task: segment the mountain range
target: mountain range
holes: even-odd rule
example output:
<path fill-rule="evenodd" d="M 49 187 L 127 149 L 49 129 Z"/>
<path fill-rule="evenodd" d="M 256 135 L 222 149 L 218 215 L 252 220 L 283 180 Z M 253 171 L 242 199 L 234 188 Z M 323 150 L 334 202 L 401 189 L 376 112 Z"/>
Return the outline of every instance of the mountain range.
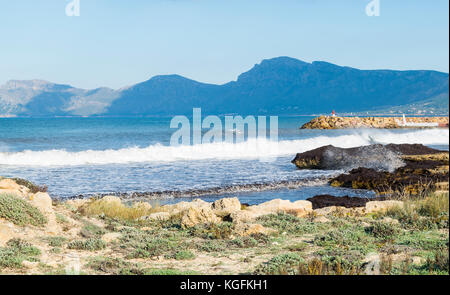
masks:
<path fill-rule="evenodd" d="M 90 90 L 76 88 L 69 85 L 62 85 L 40 80 L 29 80 L 25 81 L 13 80 L 0 87 L 0 116 L 37 117 L 72 116 L 144 116 L 192 114 L 192 107 L 201 107 L 204 114 L 262 114 L 295 114 L 299 115 L 329 113 L 333 109 L 341 113 L 407 113 L 440 114 L 449 115 L 449 74 L 435 71 L 421 70 L 398 71 L 392 70 L 361 70 L 320 61 L 309 63 L 289 57 L 279 57 L 265 60 L 240 76 L 234 81 L 220 85 L 202 83 L 177 75 L 156 76 L 144 82 L 116 90 L 104 87 Z"/>

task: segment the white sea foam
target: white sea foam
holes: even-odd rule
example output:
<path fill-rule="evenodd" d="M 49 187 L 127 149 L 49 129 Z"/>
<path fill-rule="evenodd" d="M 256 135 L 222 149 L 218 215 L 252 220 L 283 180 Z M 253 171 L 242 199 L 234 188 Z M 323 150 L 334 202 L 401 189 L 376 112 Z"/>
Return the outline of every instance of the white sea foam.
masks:
<path fill-rule="evenodd" d="M 287 156 L 331 144 L 337 147 L 347 148 L 378 143 L 386 144 L 391 143 L 399 144 L 404 143 L 419 143 L 427 145 L 449 145 L 449 129 L 434 129 L 414 130 L 403 132 L 396 132 L 388 130 L 381 130 L 371 129 L 369 130 L 356 130 L 352 133 L 338 136 L 329 136 L 323 135 L 310 138 L 291 140 L 284 140 L 277 142 L 266 140 L 250 140 L 239 144 L 225 143 L 213 143 L 188 146 L 166 146 L 158 144 L 142 148 L 136 147 L 113 150 L 89 150 L 74 152 L 63 150 L 30 151 L 14 152 L 0 152 L 0 165 L 31 166 L 64 166 L 106 164 L 119 164 L 145 162 L 160 162 L 189 161 L 213 159 L 256 159 L 273 158 L 279 156 Z"/>

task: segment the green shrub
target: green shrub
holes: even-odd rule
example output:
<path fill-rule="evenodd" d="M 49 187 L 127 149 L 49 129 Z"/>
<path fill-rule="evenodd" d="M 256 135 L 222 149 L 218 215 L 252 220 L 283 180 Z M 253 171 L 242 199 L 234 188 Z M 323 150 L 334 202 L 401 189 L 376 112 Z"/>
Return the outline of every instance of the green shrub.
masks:
<path fill-rule="evenodd" d="M 207 240 L 207 241 L 200 243 L 196 244 L 196 248 L 200 251 L 207 252 L 222 252 L 226 250 L 228 245 L 225 241 L 219 240 Z"/>
<path fill-rule="evenodd" d="M 106 243 L 100 239 L 94 238 L 89 238 L 89 239 L 70 242 L 67 247 L 70 249 L 80 250 L 97 251 L 101 250 L 106 248 Z"/>
<path fill-rule="evenodd" d="M 304 263 L 304 259 L 296 253 L 289 253 L 280 255 L 274 257 L 268 261 L 258 265 L 254 271 L 254 275 L 269 275 L 290 274 L 295 274 L 297 271 L 299 266 Z"/>
<path fill-rule="evenodd" d="M 45 239 L 48 243 L 49 246 L 55 247 L 59 247 L 63 246 L 66 242 L 67 240 L 68 239 L 62 236 L 56 236 L 54 237 L 46 237 Z"/>
<path fill-rule="evenodd" d="M 296 217 L 289 214 L 281 213 L 279 214 L 273 214 L 260 217 L 257 220 L 257 222 L 262 224 L 264 227 L 268 227 L 276 229 L 280 233 L 285 232 L 289 234 L 293 234 L 298 235 L 316 233 L 326 227 L 326 225 L 312 222 L 308 220 Z"/>
<path fill-rule="evenodd" d="M 0 194 L 0 218 L 3 218 L 17 225 L 21 226 L 30 225 L 41 226 L 47 223 L 47 219 L 38 209 L 27 202 L 15 196 L 7 194 Z"/>
<path fill-rule="evenodd" d="M 363 229 L 357 228 L 349 228 L 345 229 L 341 228 L 339 229 L 334 229 L 320 235 L 317 235 L 314 240 L 314 244 L 318 246 L 327 247 L 336 247 L 334 246 L 344 247 L 350 249 L 358 249 L 362 246 L 364 246 L 371 242 L 369 237 L 365 233 Z"/>
<path fill-rule="evenodd" d="M 190 251 L 186 250 L 182 250 L 176 252 L 171 255 L 167 255 L 166 258 L 168 259 L 185 260 L 190 260 L 195 259 L 195 254 Z"/>
<path fill-rule="evenodd" d="M 206 239 L 228 239 L 232 235 L 233 229 L 233 223 L 229 222 L 223 222 L 218 224 L 210 223 L 212 224 L 199 224 L 193 227 L 188 230 L 191 236 L 200 237 Z"/>
<path fill-rule="evenodd" d="M 238 237 L 230 241 L 229 242 L 230 245 L 233 246 L 240 248 L 250 248 L 255 247 L 258 245 L 258 241 L 252 237 L 250 236 L 245 236 L 243 237 Z"/>
<path fill-rule="evenodd" d="M 80 232 L 80 235 L 86 238 L 98 238 L 102 236 L 102 235 L 106 233 L 106 230 L 92 223 L 86 221 L 85 220 L 84 225 Z"/>
<path fill-rule="evenodd" d="M 88 264 L 87 266 L 95 271 L 107 274 L 120 275 L 141 275 L 145 273 L 140 269 L 138 265 L 133 263 L 128 262 L 120 258 L 100 257 L 94 257 Z"/>
<path fill-rule="evenodd" d="M 399 227 L 397 225 L 387 222 L 380 221 L 376 221 L 371 227 L 367 228 L 367 232 L 368 232 L 378 239 L 382 240 L 383 241 L 393 241 L 399 233 L 400 231 Z"/>
<path fill-rule="evenodd" d="M 287 249 L 293 252 L 301 252 L 305 250 L 308 246 L 308 244 L 304 242 L 300 242 L 300 243 L 292 245 L 287 246 L 286 249 Z"/>
<path fill-rule="evenodd" d="M 41 251 L 37 248 L 33 246 L 29 243 L 23 240 L 19 239 L 13 239 L 7 242 L 6 248 L 0 248 L 0 269 L 7 268 L 22 268 L 22 262 L 25 260 L 35 261 L 37 256 L 41 255 Z"/>

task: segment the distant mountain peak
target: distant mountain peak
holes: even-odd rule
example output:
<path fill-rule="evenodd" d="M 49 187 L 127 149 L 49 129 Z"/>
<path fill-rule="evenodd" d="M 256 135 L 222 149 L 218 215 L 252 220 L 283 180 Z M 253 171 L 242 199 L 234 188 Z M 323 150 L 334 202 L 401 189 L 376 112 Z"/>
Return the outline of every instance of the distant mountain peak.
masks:
<path fill-rule="evenodd" d="M 7 90 L 12 90 L 24 88 L 29 89 L 35 90 L 39 90 L 47 88 L 50 86 L 55 85 L 55 84 L 48 81 L 36 79 L 32 80 L 10 80 L 5 83 L 1 88 Z"/>

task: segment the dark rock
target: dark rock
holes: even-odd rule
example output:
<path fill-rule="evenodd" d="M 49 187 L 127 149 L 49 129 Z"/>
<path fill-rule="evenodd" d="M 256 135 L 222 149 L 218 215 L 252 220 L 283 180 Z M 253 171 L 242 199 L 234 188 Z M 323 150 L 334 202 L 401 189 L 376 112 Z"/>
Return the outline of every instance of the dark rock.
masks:
<path fill-rule="evenodd" d="M 331 145 L 325 146 L 302 153 L 298 153 L 292 162 L 300 169 L 330 169 L 334 170 L 339 169 L 349 170 L 354 168 L 363 167 L 384 171 L 392 171 L 405 165 L 401 157 L 403 155 L 415 155 L 436 154 L 442 152 L 438 150 L 430 148 L 420 144 L 389 144 L 387 145 L 375 144 L 371 145 L 352 148 L 339 148 Z"/>
<path fill-rule="evenodd" d="M 330 195 L 318 195 L 311 198 L 306 199 L 311 202 L 313 206 L 313 209 L 318 209 L 326 207 L 335 206 L 339 206 L 347 208 L 364 207 L 367 202 L 372 201 L 378 201 L 387 199 L 384 197 L 371 198 L 351 197 L 348 196 L 338 197 Z"/>

